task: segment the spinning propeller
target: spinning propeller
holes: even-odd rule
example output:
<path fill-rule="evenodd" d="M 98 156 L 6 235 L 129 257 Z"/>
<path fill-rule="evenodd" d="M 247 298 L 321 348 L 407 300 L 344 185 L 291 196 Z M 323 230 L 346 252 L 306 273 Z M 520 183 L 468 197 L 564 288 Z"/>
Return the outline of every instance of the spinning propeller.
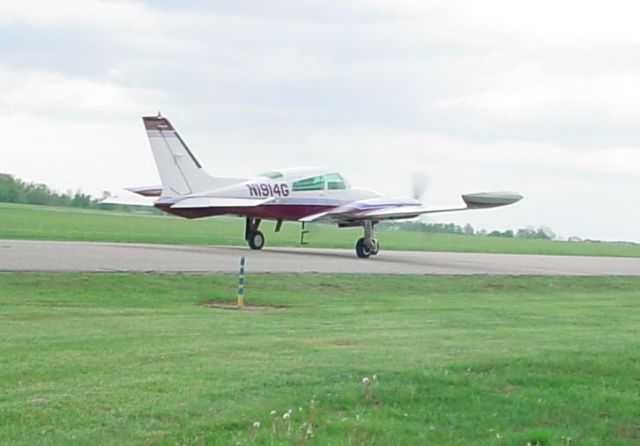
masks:
<path fill-rule="evenodd" d="M 427 188 L 428 184 L 428 178 L 427 174 L 423 173 L 415 172 L 412 178 L 412 197 L 417 200 L 421 201 L 422 198 Z"/>

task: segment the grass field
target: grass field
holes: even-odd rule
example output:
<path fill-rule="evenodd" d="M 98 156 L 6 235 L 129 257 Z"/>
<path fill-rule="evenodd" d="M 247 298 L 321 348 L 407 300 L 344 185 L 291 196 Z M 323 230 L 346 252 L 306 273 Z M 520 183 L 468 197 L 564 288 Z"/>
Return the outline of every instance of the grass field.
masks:
<path fill-rule="evenodd" d="M 244 221 L 240 218 L 215 218 L 195 220 L 187 220 L 176 217 L 48 207 L 4 204 L 0 204 L 0 238 L 11 239 L 68 240 L 186 244 L 244 245 Z M 640 257 L 640 245 L 628 243 L 583 243 L 539 240 L 509 239 L 493 237 L 440 234 L 386 230 L 378 230 L 377 235 L 383 249 L 434 251 L 539 254 L 617 256 Z M 355 242 L 363 234 L 360 228 L 340 229 L 333 226 L 317 224 L 309 226 L 311 233 L 307 236 L 310 246 L 353 249 Z M 298 246 L 300 225 L 295 223 L 285 223 L 280 233 L 273 232 L 275 222 L 264 222 L 262 229 L 266 236 L 267 246 Z"/>
<path fill-rule="evenodd" d="M 233 298 L 235 277 L 225 275 L 37 274 L 0 274 L 0 443 L 4 445 L 134 444 L 351 445 L 636 445 L 640 443 L 640 278 L 437 277 L 250 275 L 247 300 L 254 303 L 290 305 L 281 309 L 242 311 L 210 309 L 198 305 L 206 300 Z"/>

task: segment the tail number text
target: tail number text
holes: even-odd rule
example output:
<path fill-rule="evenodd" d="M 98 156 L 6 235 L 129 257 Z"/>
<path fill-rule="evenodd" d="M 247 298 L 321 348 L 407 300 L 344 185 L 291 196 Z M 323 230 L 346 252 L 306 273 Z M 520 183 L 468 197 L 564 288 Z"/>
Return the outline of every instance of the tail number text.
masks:
<path fill-rule="evenodd" d="M 247 184 L 250 196 L 263 197 L 275 197 L 273 196 L 284 197 L 289 196 L 289 189 L 287 183 L 278 183 L 274 184 L 266 183 L 260 183 L 258 184 Z"/>

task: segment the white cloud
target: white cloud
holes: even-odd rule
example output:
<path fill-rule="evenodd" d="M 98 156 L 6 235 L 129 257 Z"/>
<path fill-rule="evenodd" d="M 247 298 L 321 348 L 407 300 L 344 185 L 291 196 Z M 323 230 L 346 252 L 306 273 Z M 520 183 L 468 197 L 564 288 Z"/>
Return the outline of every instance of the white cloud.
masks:
<path fill-rule="evenodd" d="M 452 97 L 436 102 L 435 110 L 461 107 L 473 113 L 485 115 L 490 114 L 495 118 L 505 121 L 540 119 L 551 119 L 557 122 L 568 119 L 587 118 L 601 116 L 611 119 L 631 120 L 636 121 L 640 119 L 640 90 L 636 87 L 640 79 L 640 73 L 585 73 L 581 74 L 553 73 L 553 67 L 543 67 L 539 64 L 523 64 L 510 69 L 506 67 L 491 80 L 487 81 L 487 88 L 461 97 Z"/>
<path fill-rule="evenodd" d="M 14 0 L 3 0 L 0 4 L 0 24 L 11 25 L 45 26 L 58 25 L 82 25 L 83 27 L 100 26 L 119 28 L 123 27 L 133 29 L 146 26 L 158 16 L 154 11 L 137 2 L 98 0 L 59 0 L 45 1 L 32 0 L 28 1 Z"/>
<path fill-rule="evenodd" d="M 66 120 L 48 116 L 0 111 L 0 118 L 5 129 L 3 143 L 3 149 L 0 153 L 0 165 L 4 167 L 9 166 L 8 173 L 12 173 L 25 180 L 44 183 L 60 191 L 81 189 L 97 196 L 104 190 L 113 190 L 133 184 L 155 184 L 157 180 L 151 153 L 145 149 L 146 138 L 139 122 L 123 118 L 119 120 L 86 120 L 82 119 Z"/>
<path fill-rule="evenodd" d="M 118 111 L 127 112 L 127 108 L 131 108 L 125 89 L 109 82 L 101 82 L 88 79 L 71 78 L 57 73 L 38 71 L 15 71 L 0 67 L 0 83 L 3 87 L 3 93 L 0 97 L 0 107 L 6 110 L 55 113 L 72 111 L 77 112 L 95 112 L 106 113 Z"/>
<path fill-rule="evenodd" d="M 462 38 L 478 35 L 484 38 L 491 36 L 509 36 L 517 41 L 504 42 L 507 46 L 526 41 L 529 45 L 554 47 L 577 44 L 587 47 L 593 43 L 605 44 L 640 42 L 636 18 L 640 13 L 640 5 L 624 0 L 612 0 L 605 3 L 596 0 L 570 1 L 541 0 L 534 2 L 515 2 L 508 0 L 486 0 L 482 2 L 471 0 L 458 0 L 454 2 L 443 0 L 374 0 L 375 3 L 388 10 L 411 17 L 419 17 L 424 20 L 434 20 L 439 31 L 458 35 Z"/>

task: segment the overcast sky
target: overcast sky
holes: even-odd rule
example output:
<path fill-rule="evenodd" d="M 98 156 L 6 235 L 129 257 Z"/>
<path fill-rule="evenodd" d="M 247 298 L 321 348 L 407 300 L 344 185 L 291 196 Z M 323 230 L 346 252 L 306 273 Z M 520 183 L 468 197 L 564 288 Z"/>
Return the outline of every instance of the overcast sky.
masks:
<path fill-rule="evenodd" d="M 430 205 L 458 203 L 460 193 L 499 189 L 517 190 L 525 195 L 524 202 L 503 209 L 444 215 L 429 220 L 472 224 L 476 228 L 501 229 L 548 224 L 558 235 L 640 241 L 640 25 L 640 5 L 627 1 L 518 1 L 340 0 L 103 1 L 97 0 L 3 0 L 0 4 L 0 127 L 5 135 L 0 150 L 0 170 L 30 181 L 45 183 L 60 191 L 81 189 L 94 195 L 128 186 L 159 184 L 140 117 L 162 111 L 211 174 L 243 177 L 273 168 L 311 165 L 337 168 L 354 184 L 394 196 L 409 196 L 413 172 L 428 173 L 429 187 L 423 201 Z"/>

